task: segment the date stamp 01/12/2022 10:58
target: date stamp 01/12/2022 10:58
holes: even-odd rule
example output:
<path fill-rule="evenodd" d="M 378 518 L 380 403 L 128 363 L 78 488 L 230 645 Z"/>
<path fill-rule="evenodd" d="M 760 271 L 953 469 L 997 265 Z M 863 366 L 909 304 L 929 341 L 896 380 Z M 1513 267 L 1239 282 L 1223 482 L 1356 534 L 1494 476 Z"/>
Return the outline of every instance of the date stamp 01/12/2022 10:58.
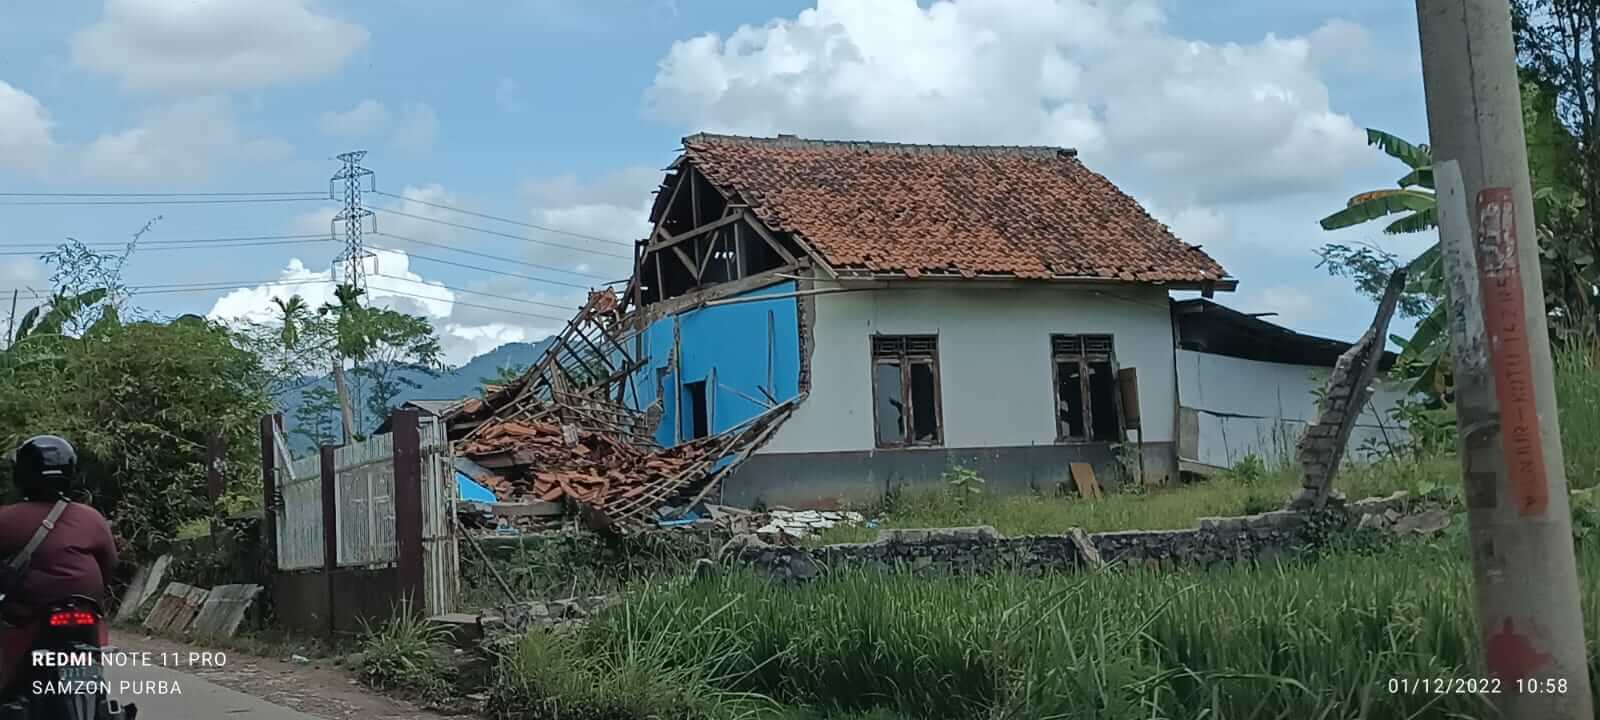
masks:
<path fill-rule="evenodd" d="M 61 669 L 99 667 L 107 669 L 159 668 L 176 669 L 191 668 L 221 668 L 227 665 L 226 653 L 211 651 L 171 652 L 137 652 L 108 650 L 95 652 L 34 651 L 30 657 L 30 664 L 37 668 L 56 668 Z M 63 673 L 64 679 L 52 681 L 35 681 L 30 689 L 36 695 L 118 694 L 123 695 L 182 695 L 181 685 L 177 680 L 167 679 L 72 679 L 69 673 Z"/>
<path fill-rule="evenodd" d="M 1513 680 L 1504 680 L 1494 677 L 1460 678 L 1420 678 L 1389 678 L 1385 683 L 1385 690 L 1391 694 L 1448 694 L 1493 695 L 1512 693 L 1528 695 L 1554 695 L 1565 694 L 1569 688 L 1566 678 L 1521 678 Z"/>

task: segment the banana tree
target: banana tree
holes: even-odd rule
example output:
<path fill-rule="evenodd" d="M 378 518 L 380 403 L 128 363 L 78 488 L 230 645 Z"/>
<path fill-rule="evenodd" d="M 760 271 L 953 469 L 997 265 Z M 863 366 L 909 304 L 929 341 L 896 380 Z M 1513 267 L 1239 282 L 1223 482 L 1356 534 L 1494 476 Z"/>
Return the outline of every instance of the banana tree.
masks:
<path fill-rule="evenodd" d="M 1320 223 L 1324 230 L 1338 230 L 1397 215 L 1384 228 L 1385 234 L 1398 235 L 1434 231 L 1438 221 L 1431 149 L 1376 129 L 1367 129 L 1368 143 L 1404 164 L 1408 170 L 1397 182 L 1397 187 L 1364 192 L 1351 197 L 1345 208 L 1322 219 Z M 1439 247 L 1436 242 L 1405 265 L 1409 279 L 1407 293 L 1421 318 L 1411 338 L 1391 337 L 1402 349 L 1399 365 L 1404 375 L 1413 379 L 1411 391 L 1441 397 L 1448 385 L 1449 356 L 1443 303 L 1438 302 L 1443 286 Z M 1329 250 L 1324 248 L 1324 260 L 1329 258 Z"/>

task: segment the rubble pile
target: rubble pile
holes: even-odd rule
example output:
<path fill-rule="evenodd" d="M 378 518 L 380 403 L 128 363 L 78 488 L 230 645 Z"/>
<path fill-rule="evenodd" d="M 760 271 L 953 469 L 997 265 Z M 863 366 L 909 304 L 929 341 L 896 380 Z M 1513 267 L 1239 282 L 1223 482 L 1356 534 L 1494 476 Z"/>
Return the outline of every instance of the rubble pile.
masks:
<path fill-rule="evenodd" d="M 487 483 L 501 501 L 535 499 L 547 502 L 570 501 L 599 509 L 616 502 L 643 496 L 651 486 L 663 480 L 675 478 L 692 469 L 710 450 L 702 445 L 687 445 L 669 450 L 650 452 L 628 445 L 607 434 L 563 430 L 557 425 L 536 421 L 507 421 L 490 426 L 459 449 L 460 453 L 499 471 L 498 477 L 488 478 Z"/>

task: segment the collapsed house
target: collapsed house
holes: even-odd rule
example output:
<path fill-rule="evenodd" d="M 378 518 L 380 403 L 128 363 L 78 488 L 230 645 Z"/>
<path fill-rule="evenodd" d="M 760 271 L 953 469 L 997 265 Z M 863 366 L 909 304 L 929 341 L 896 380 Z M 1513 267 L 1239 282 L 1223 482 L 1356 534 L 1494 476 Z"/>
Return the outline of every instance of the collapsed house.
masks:
<path fill-rule="evenodd" d="M 650 213 L 651 234 L 636 244 L 634 273 L 623 292 L 596 291 L 537 364 L 514 383 L 452 408 L 449 423 L 459 451 L 501 496 L 580 504 L 614 524 L 648 519 L 652 513 L 708 500 L 743 507 L 764 504 L 818 507 L 879 496 L 892 489 L 937 483 L 955 465 L 976 470 L 999 492 L 1051 491 L 1070 485 L 1084 468 L 1107 480 L 1162 482 L 1180 473 L 1181 391 L 1201 377 L 1180 367 L 1180 319 L 1202 319 L 1172 305 L 1171 291 L 1230 292 L 1237 284 L 1210 255 L 1181 241 L 1106 178 L 1086 168 L 1073 150 L 1027 147 L 932 146 L 698 134 L 685 138 L 681 155 L 668 167 Z"/>

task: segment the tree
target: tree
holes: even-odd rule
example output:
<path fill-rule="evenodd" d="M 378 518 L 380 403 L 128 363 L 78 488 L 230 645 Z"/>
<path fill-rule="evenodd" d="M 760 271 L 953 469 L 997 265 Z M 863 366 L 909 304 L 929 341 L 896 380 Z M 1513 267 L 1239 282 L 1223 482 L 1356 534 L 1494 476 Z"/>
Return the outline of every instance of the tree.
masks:
<path fill-rule="evenodd" d="M 1563 317 L 1551 326 L 1556 330 L 1579 329 L 1590 336 L 1600 324 L 1595 302 L 1600 296 L 1600 277 L 1594 259 L 1600 256 L 1600 220 L 1594 213 L 1600 206 L 1600 54 L 1600 0 L 1512 0 L 1513 28 L 1519 63 L 1523 67 L 1525 103 L 1530 83 L 1536 91 L 1542 121 L 1529 124 L 1530 169 L 1538 176 L 1542 168 L 1558 180 L 1552 186 L 1563 190 L 1546 198 L 1551 211 L 1540 217 L 1540 234 L 1547 261 L 1556 259 L 1561 266 L 1545 269 L 1546 290 Z"/>
<path fill-rule="evenodd" d="M 325 387 L 311 387 L 306 389 L 293 411 L 296 427 L 294 433 L 307 439 L 314 446 L 334 443 L 339 425 L 339 400 L 336 392 Z"/>
<path fill-rule="evenodd" d="M 75 298 L 78 303 L 51 301 L 20 340 L 4 351 L 8 361 L 0 365 L 0 443 L 15 445 L 32 434 L 53 433 L 67 437 L 79 450 L 90 501 L 111 519 L 118 535 L 139 555 L 171 541 L 180 526 L 209 514 L 206 492 L 206 440 L 210 433 L 220 430 L 228 441 L 229 459 L 225 466 L 230 492 L 230 509 L 238 511 L 259 498 L 258 450 L 255 440 L 259 417 L 269 409 L 260 359 L 241 347 L 229 329 L 194 316 L 124 322 L 101 295 L 68 292 L 56 287 L 54 298 Z M 56 322 L 58 316 L 63 332 L 47 332 Z M 53 262 L 80 255 L 59 254 Z"/>
<path fill-rule="evenodd" d="M 426 319 L 385 308 L 370 307 L 360 303 L 365 291 L 345 284 L 336 290 L 336 301 L 325 305 L 317 312 L 333 321 L 333 375 L 339 396 L 346 443 L 351 442 L 361 430 L 355 422 L 351 385 L 346 378 L 344 364 L 347 359 L 353 362 L 358 377 L 366 382 L 368 394 L 366 410 L 376 417 L 386 416 L 402 387 L 420 387 L 417 383 L 404 375 L 405 371 L 433 374 L 442 366 L 442 349 L 431 326 Z"/>
<path fill-rule="evenodd" d="M 1562 308 L 1570 316 L 1589 318 L 1592 325 L 1595 281 L 1594 253 L 1567 240 L 1562 229 L 1571 227 L 1584 202 L 1573 189 L 1572 159 L 1578 145 L 1557 118 L 1555 94 L 1532 74 L 1524 73 L 1522 88 L 1524 118 L 1546 284 L 1547 303 L 1551 309 Z M 1412 379 L 1411 391 L 1446 400 L 1451 385 L 1449 343 L 1443 299 L 1444 285 L 1438 242 L 1405 263 L 1409 280 L 1399 308 L 1403 315 L 1419 319 L 1411 338 L 1390 337 L 1402 350 L 1397 369 L 1402 376 Z M 1381 131 L 1368 129 L 1369 143 L 1407 166 L 1396 187 L 1358 194 L 1347 202 L 1347 207 L 1322 219 L 1321 226 L 1328 230 L 1345 228 L 1397 214 L 1402 216 L 1386 224 L 1384 232 L 1391 235 L 1430 231 L 1437 227 L 1432 155 L 1428 145 L 1416 145 Z M 1391 272 L 1402 264 L 1401 259 L 1372 244 L 1326 244 L 1319 251 L 1319 265 L 1334 275 L 1351 278 L 1361 293 L 1377 301 Z"/>

